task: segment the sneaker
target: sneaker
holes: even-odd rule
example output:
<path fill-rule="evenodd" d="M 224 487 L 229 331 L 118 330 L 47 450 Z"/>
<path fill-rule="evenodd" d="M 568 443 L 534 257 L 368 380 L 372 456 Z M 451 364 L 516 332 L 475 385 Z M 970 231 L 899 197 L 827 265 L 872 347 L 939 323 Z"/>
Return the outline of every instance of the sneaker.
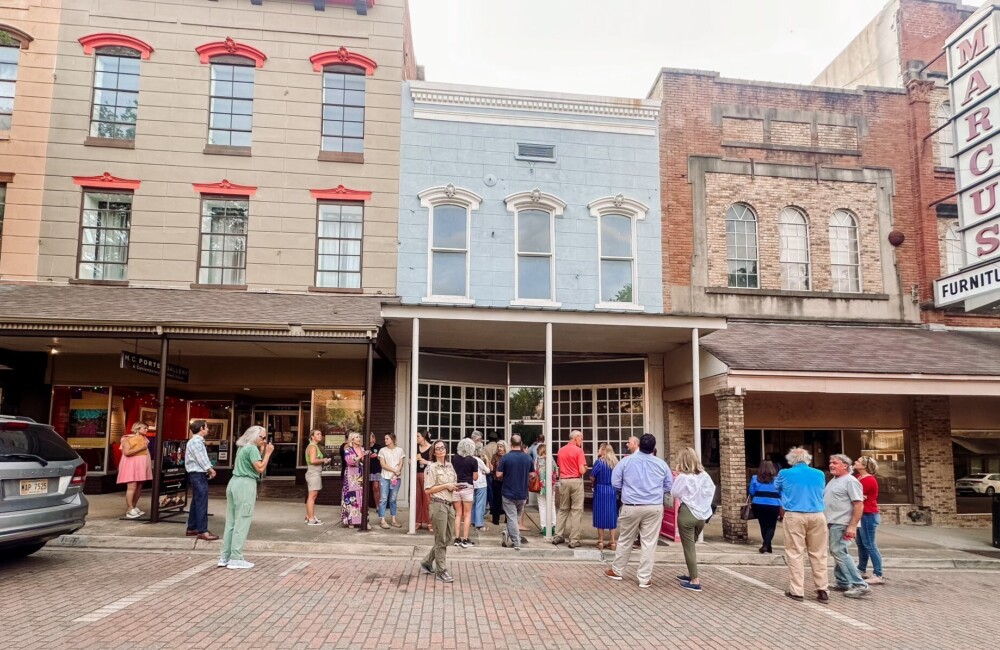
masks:
<path fill-rule="evenodd" d="M 849 591 L 850 587 L 845 585 L 837 585 L 830 587 L 831 592 L 832 591 L 841 592 L 845 592 Z"/>
<path fill-rule="evenodd" d="M 145 515 L 147 513 L 146 512 L 141 510 L 136 507 L 136 508 L 132 509 L 138 514 L 136 515 L 140 516 L 140 517 Z"/>
<path fill-rule="evenodd" d="M 644 588 L 642 589 L 648 588 L 652 586 L 651 581 L 647 582 L 644 582 L 646 583 L 640 582 L 638 585 L 639 588 Z"/>
<path fill-rule="evenodd" d="M 829 592 L 826 590 L 817 590 L 817 601 L 824 603 L 828 603 L 830 599 L 829 596 Z"/>
<path fill-rule="evenodd" d="M 470 540 L 466 539 L 461 539 L 459 542 L 459 546 L 462 548 L 468 548 L 472 545 Z"/>
<path fill-rule="evenodd" d="M 521 534 L 523 535 L 520 535 L 521 544 L 523 545 L 527 545 L 528 543 L 528 541 L 525 535 Z"/>
<path fill-rule="evenodd" d="M 420 566 L 422 574 L 433 574 L 434 572 L 433 565 L 421 562 Z"/>
<path fill-rule="evenodd" d="M 390 526 L 384 519 L 380 521 L 379 527 L 383 529 L 390 529 Z M 456 542 L 458 541 L 457 539 Z"/>
<path fill-rule="evenodd" d="M 229 560 L 230 559 L 226 556 L 220 556 L 219 560 L 216 567 L 223 568 L 227 567 Z"/>
<path fill-rule="evenodd" d="M 510 547 L 509 536 L 505 529 L 501 531 L 501 546 L 505 548 Z"/>
<path fill-rule="evenodd" d="M 126 512 L 125 518 L 130 519 L 137 519 L 141 517 L 140 511 L 137 509 L 133 509 Z"/>
<path fill-rule="evenodd" d="M 452 583 L 454 580 L 452 576 L 446 571 L 442 571 L 437 574 L 437 580 L 446 583 Z"/>
<path fill-rule="evenodd" d="M 679 575 L 675 577 L 680 581 L 683 582 L 689 582 L 690 580 L 690 576 L 684 575 Z"/>
<path fill-rule="evenodd" d="M 521 551 L 522 549 L 522 547 L 520 546 L 515 546 L 514 549 L 516 551 Z"/>
<path fill-rule="evenodd" d="M 581 542 L 571 542 L 568 544 L 568 548 L 573 549 L 577 548 L 581 546 Z"/>
<path fill-rule="evenodd" d="M 860 566 L 858 569 L 859 574 L 860 574 L 862 579 L 867 580 L 868 580 L 870 576 L 867 572 L 860 569 Z"/>
<path fill-rule="evenodd" d="M 254 563 L 248 561 L 242 560 L 229 560 L 225 568 L 235 570 L 244 569 L 250 569 L 254 567 Z"/>
<path fill-rule="evenodd" d="M 800 595 L 793 594 L 791 591 L 787 590 L 784 593 L 785 596 L 792 599 L 797 601 L 801 601 L 804 600 L 804 596 Z"/>
<path fill-rule="evenodd" d="M 476 545 L 474 541 L 473 541 L 469 538 L 465 538 L 464 541 L 464 546 L 467 547 L 472 547 Z"/>
<path fill-rule="evenodd" d="M 875 575 L 870 578 L 866 579 L 869 585 L 884 585 L 885 581 L 883 577 Z"/>
<path fill-rule="evenodd" d="M 854 587 L 845 592 L 844 596 L 848 598 L 857 599 L 868 597 L 871 595 L 871 591 L 870 587 L 859 587 Z"/>
<path fill-rule="evenodd" d="M 618 581 L 622 580 L 622 576 L 615 572 L 613 568 L 609 568 L 605 571 L 605 575 L 609 578 L 613 580 L 618 580 Z"/>
<path fill-rule="evenodd" d="M 461 542 L 463 541 L 459 538 L 455 538 L 453 544 L 453 545 L 457 547 L 461 547 Z"/>
<path fill-rule="evenodd" d="M 318 519 L 314 519 L 308 522 L 307 525 L 310 526 L 322 526 L 323 522 Z"/>
<path fill-rule="evenodd" d="M 703 589 L 700 584 L 695 584 L 689 581 L 681 581 L 680 586 L 684 589 L 699 592 Z"/>

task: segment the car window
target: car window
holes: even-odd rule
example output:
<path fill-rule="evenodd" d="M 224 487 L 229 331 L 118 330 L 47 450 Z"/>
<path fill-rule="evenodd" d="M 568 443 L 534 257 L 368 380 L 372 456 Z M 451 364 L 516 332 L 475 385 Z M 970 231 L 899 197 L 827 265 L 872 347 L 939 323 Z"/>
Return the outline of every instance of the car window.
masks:
<path fill-rule="evenodd" d="M 47 427 L 35 425 L 22 429 L 18 428 L 6 429 L 0 423 L 0 455 L 7 454 L 31 454 L 39 456 L 48 461 L 66 461 L 76 459 L 78 456 L 60 436 Z"/>

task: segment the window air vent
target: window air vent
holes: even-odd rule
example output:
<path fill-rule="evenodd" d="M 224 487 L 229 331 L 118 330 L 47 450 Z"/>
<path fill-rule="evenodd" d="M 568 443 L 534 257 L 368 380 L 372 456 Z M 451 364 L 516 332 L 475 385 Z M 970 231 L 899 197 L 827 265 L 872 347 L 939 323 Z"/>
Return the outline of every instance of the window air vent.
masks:
<path fill-rule="evenodd" d="M 517 143 L 515 159 L 522 160 L 548 162 L 555 162 L 555 145 L 548 145 L 521 143 Z"/>

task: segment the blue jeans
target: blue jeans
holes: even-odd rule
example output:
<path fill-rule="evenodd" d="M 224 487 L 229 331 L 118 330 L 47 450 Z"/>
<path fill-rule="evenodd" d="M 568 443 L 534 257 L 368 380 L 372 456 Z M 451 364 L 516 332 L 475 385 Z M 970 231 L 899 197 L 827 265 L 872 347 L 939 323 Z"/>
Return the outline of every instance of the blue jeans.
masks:
<path fill-rule="evenodd" d="M 880 523 L 880 513 L 864 513 L 862 517 L 858 531 L 857 541 L 858 553 L 858 567 L 861 573 L 866 572 L 869 558 L 871 559 L 874 576 L 882 577 L 882 557 L 876 543 L 876 530 Z"/>
<path fill-rule="evenodd" d="M 397 514 L 397 496 L 401 482 L 399 479 L 387 479 L 380 476 L 379 480 L 380 486 L 380 498 L 378 506 L 378 514 L 381 520 L 385 516 L 387 501 L 389 506 L 390 512 L 394 519 Z"/>
<path fill-rule="evenodd" d="M 867 584 L 862 578 L 849 551 L 850 541 L 844 539 L 844 534 L 847 528 L 847 524 L 830 524 L 829 529 L 829 551 L 835 562 L 834 575 L 837 586 L 850 588 L 855 587 L 867 588 Z"/>
<path fill-rule="evenodd" d="M 482 528 L 485 524 L 485 516 L 487 497 L 487 488 L 475 488 L 471 523 L 474 528 Z"/>
<path fill-rule="evenodd" d="M 207 510 L 208 492 L 208 481 L 207 474 L 203 472 L 190 472 L 188 477 L 192 490 L 192 498 L 189 507 L 189 516 L 187 525 L 187 529 L 196 531 L 200 533 L 208 532 L 208 514 Z"/>

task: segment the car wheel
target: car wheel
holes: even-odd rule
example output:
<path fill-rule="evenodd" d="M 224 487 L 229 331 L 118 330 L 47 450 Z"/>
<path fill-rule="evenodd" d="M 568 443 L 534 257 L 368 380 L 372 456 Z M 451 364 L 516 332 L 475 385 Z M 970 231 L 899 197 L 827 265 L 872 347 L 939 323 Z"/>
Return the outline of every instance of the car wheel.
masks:
<path fill-rule="evenodd" d="M 994 496 L 995 492 L 995 488 L 991 486 L 990 486 L 986 488 L 986 495 L 990 497 Z"/>
<path fill-rule="evenodd" d="M 0 551 L 0 558 L 5 559 L 16 559 L 26 557 L 38 551 L 44 547 L 46 543 L 31 544 L 14 547 Z"/>

